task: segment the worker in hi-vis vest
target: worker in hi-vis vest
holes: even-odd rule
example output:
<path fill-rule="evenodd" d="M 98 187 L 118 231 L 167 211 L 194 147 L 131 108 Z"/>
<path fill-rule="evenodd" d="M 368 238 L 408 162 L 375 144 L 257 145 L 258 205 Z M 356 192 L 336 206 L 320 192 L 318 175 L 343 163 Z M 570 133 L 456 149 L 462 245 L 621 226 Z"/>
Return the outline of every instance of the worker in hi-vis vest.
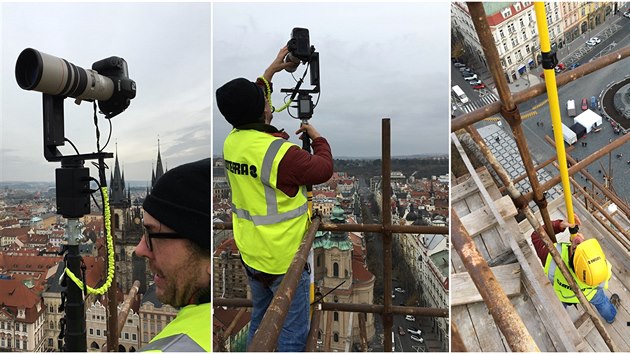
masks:
<path fill-rule="evenodd" d="M 160 177 L 143 204 L 144 213 L 143 220 L 145 231 L 135 251 L 138 256 L 146 257 L 154 278 L 157 298 L 163 303 L 180 309 L 177 316 L 158 334 L 146 345 L 140 351 L 184 352 L 211 351 L 211 301 L 210 292 L 211 264 L 210 241 L 211 237 L 210 214 L 210 178 L 211 162 L 208 158 L 173 168 Z"/>
<path fill-rule="evenodd" d="M 560 254 L 564 263 L 567 267 L 586 298 L 597 310 L 602 317 L 609 323 L 613 323 L 616 315 L 619 298 L 618 294 L 613 294 L 610 299 L 604 294 L 604 289 L 608 289 L 608 282 L 612 275 L 612 266 L 608 261 L 597 239 L 585 239 L 581 233 L 573 232 L 569 242 L 559 242 L 554 245 Z M 531 236 L 532 242 L 539 258 L 544 266 L 544 271 L 552 285 L 556 294 L 565 307 L 570 304 L 577 304 L 579 300 L 569 285 L 566 279 L 557 266 L 538 233 L 534 231 Z M 573 228 L 580 223 L 579 218 L 575 216 L 576 224 L 570 224 L 564 220 L 554 220 L 552 224 L 556 234 L 563 232 L 567 228 Z"/>
<path fill-rule="evenodd" d="M 271 125 L 272 110 L 267 92 L 272 93 L 271 80 L 274 74 L 294 64 L 282 62 L 289 50 L 284 47 L 256 83 L 243 78 L 234 79 L 221 87 L 215 92 L 219 110 L 233 128 L 225 140 L 223 153 L 227 179 L 231 189 L 231 203 L 234 237 L 247 273 L 252 294 L 253 308 L 248 339 L 249 345 L 308 228 L 310 221 L 307 205 L 306 186 L 324 183 L 332 176 L 333 169 L 332 156 L 329 144 L 311 124 L 303 124 L 296 133 L 306 132 L 312 140 L 313 156 L 288 140 L 288 135 Z M 305 267 L 295 292 L 277 344 L 277 351 L 304 351 L 309 327 L 309 268 Z"/>

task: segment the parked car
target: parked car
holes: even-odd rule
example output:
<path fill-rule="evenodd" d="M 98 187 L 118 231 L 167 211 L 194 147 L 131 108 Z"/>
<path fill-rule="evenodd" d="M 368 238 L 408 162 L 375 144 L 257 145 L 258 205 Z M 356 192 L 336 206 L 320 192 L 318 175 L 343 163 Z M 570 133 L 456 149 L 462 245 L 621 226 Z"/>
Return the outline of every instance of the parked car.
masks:
<path fill-rule="evenodd" d="M 476 74 L 474 74 L 470 76 L 464 76 L 464 80 L 469 81 L 473 80 L 477 80 L 478 78 Z"/>
<path fill-rule="evenodd" d="M 473 69 L 465 68 L 464 70 L 460 70 L 460 73 L 463 75 L 471 75 L 475 73 L 471 70 Z"/>
<path fill-rule="evenodd" d="M 576 68 L 580 66 L 582 64 L 575 62 L 577 63 L 572 64 L 569 68 L 569 70 L 571 70 Z"/>
<path fill-rule="evenodd" d="M 423 341 L 425 340 L 421 337 L 419 337 L 415 335 L 411 335 L 410 338 L 415 341 L 421 343 L 425 342 Z"/>
<path fill-rule="evenodd" d="M 583 111 L 587 110 L 588 109 L 588 105 L 587 100 L 586 98 L 583 98 L 581 102 L 581 107 Z"/>
<path fill-rule="evenodd" d="M 600 43 L 602 41 L 597 37 L 592 37 L 585 43 L 590 46 L 595 46 L 595 45 Z"/>
<path fill-rule="evenodd" d="M 405 293 L 405 290 L 399 287 L 395 287 L 394 290 L 396 292 L 401 293 Z"/>
<path fill-rule="evenodd" d="M 594 96 L 593 95 L 590 99 L 590 104 L 591 110 L 596 110 L 598 107 L 598 101 L 596 97 Z"/>
<path fill-rule="evenodd" d="M 473 70 L 469 68 L 468 69 L 465 65 L 460 67 L 457 69 L 461 72 L 467 71 L 471 71 Z"/>
<path fill-rule="evenodd" d="M 627 11 L 623 13 L 623 16 L 627 18 L 630 18 L 630 11 Z"/>
<path fill-rule="evenodd" d="M 454 65 L 456 68 L 466 67 L 466 65 L 462 63 L 458 62 L 455 62 Z"/>
<path fill-rule="evenodd" d="M 478 80 L 473 80 L 469 81 L 469 84 L 472 86 L 481 84 L 482 82 L 481 80 L 477 79 Z"/>
<path fill-rule="evenodd" d="M 414 334 L 418 336 L 421 336 L 422 332 L 422 331 L 413 327 L 409 327 L 407 330 L 409 333 Z"/>
<path fill-rule="evenodd" d="M 412 315 L 406 315 L 405 318 L 405 320 L 413 322 L 415 322 L 415 317 Z"/>
<path fill-rule="evenodd" d="M 400 336 L 402 336 L 406 335 L 406 332 L 404 330 L 402 326 L 398 326 L 398 332 Z"/>
<path fill-rule="evenodd" d="M 485 88 L 485 84 L 483 83 L 479 83 L 481 84 L 473 85 L 472 88 L 475 89 L 480 90 Z"/>

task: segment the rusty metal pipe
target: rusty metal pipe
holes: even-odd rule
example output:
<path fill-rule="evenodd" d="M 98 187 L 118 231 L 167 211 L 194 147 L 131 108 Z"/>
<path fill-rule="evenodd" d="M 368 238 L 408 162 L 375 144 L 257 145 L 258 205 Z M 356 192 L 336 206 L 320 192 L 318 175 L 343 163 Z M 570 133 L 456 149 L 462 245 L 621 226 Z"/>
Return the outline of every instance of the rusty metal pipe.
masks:
<path fill-rule="evenodd" d="M 328 223 L 326 224 L 321 224 L 317 231 L 355 232 L 363 232 L 384 233 L 385 231 L 389 231 L 393 233 L 408 234 L 448 234 L 449 230 L 448 227 L 434 226 L 406 225 L 359 224 L 338 224 Z M 234 224 L 230 223 L 214 223 L 212 227 L 216 230 L 232 230 Z"/>
<path fill-rule="evenodd" d="M 360 312 L 382 314 L 384 310 L 384 305 L 372 304 L 335 303 L 329 302 L 321 303 L 321 311 L 355 312 Z M 408 314 L 423 317 L 449 317 L 449 309 L 419 307 L 403 306 L 392 306 L 392 313 L 397 314 Z M 234 298 L 213 298 L 213 306 L 220 307 L 229 307 L 233 308 L 252 307 L 252 302 L 250 299 Z"/>
<path fill-rule="evenodd" d="M 393 318 L 392 311 L 392 300 L 390 295 L 392 292 L 392 232 L 385 228 L 392 225 L 391 206 L 391 197 L 392 193 L 391 186 L 391 142 L 390 119 L 385 117 L 382 121 L 382 198 L 382 223 L 385 230 L 382 237 L 383 257 L 383 265 L 384 269 L 383 274 L 384 302 L 384 308 L 382 316 L 384 329 L 384 351 L 388 352 L 391 351 Z"/>
<path fill-rule="evenodd" d="M 307 339 L 306 347 L 305 352 L 315 352 L 317 348 L 317 342 L 320 324 L 322 313 L 320 304 L 316 304 L 313 309 L 310 327 L 309 333 Z"/>
<path fill-rule="evenodd" d="M 596 178 L 587 171 L 586 167 L 585 167 L 579 171 L 588 179 L 592 182 L 594 186 L 598 188 L 601 192 L 618 206 L 626 215 L 630 217 L 630 209 L 626 203 L 622 200 L 615 194 L 607 188 L 604 187 L 601 183 L 596 180 Z M 572 166 L 579 164 L 572 156 L 567 153 L 566 156 L 567 160 L 571 163 Z M 548 137 L 546 137 L 546 141 L 553 145 L 552 140 Z"/>
<path fill-rule="evenodd" d="M 588 199 L 597 210 L 618 230 L 613 230 L 610 226 L 605 223 L 601 223 L 602 226 L 607 229 L 607 231 L 629 251 L 630 251 L 630 244 L 628 240 L 630 239 L 630 234 L 616 221 L 613 218 L 595 199 L 583 190 L 581 185 L 571 177 L 571 182 L 574 186 L 577 191 Z M 618 233 L 622 233 L 625 238 L 622 238 Z"/>
<path fill-rule="evenodd" d="M 611 64 L 624 59 L 630 56 L 630 47 L 627 46 L 599 58 L 589 63 L 586 63 L 575 69 L 561 74 L 556 77 L 556 83 L 558 88 L 563 86 L 572 81 L 579 78 L 601 69 Z M 501 106 L 501 102 L 495 102 L 472 112 L 459 116 L 451 121 L 451 132 L 457 131 L 500 112 Z M 512 95 L 513 101 L 516 105 L 522 103 L 546 93 L 545 82 L 532 86 L 525 90 L 519 92 Z M 473 3 L 468 3 L 469 7 Z M 494 42 L 491 46 L 494 47 Z"/>
<path fill-rule="evenodd" d="M 513 99 L 501 65 L 499 56 L 487 19 L 483 4 L 479 2 L 473 2 L 468 5 L 473 22 L 486 58 L 489 64 L 489 69 L 496 85 L 500 100 L 502 102 L 501 113 L 511 127 L 516 143 L 519 152 L 532 188 L 534 199 L 539 208 L 547 233 L 553 238 L 555 238 L 551 221 L 547 208 L 547 203 L 539 183 L 522 127 L 522 121 L 519 110 Z"/>
<path fill-rule="evenodd" d="M 127 298 L 124 302 L 120 312 L 118 314 L 118 328 L 117 333 L 119 337 L 125 325 L 131 307 L 133 303 L 139 289 L 140 283 L 138 280 L 135 280 L 132 285 Z"/>
<path fill-rule="evenodd" d="M 489 311 L 498 327 L 504 336 L 512 352 L 536 352 L 540 351 L 534 340 L 529 333 L 522 320 L 495 277 L 483 256 L 479 254 L 474 242 L 461 222 L 455 210 L 451 208 L 452 231 L 451 236 L 454 248 L 459 255 L 470 276 L 487 306 Z"/>
<path fill-rule="evenodd" d="M 583 169 L 605 155 L 609 152 L 619 147 L 629 141 L 630 141 L 630 134 L 627 134 L 605 146 L 600 149 L 572 166 L 568 170 L 569 176 L 571 176 Z M 560 182 L 560 176 L 556 175 L 549 180 L 542 184 L 542 190 L 548 190 Z M 532 200 L 533 192 L 529 192 L 523 195 L 527 201 Z"/>
<path fill-rule="evenodd" d="M 572 275 L 570 273 L 560 254 L 551 240 L 546 234 L 540 234 L 541 238 L 557 266 L 557 269 L 560 270 L 581 304 L 586 312 L 591 318 L 591 319 L 604 341 L 611 351 L 617 351 L 619 350 L 606 330 L 599 316 L 594 312 L 593 308 L 588 301 L 580 289 Z"/>
<path fill-rule="evenodd" d="M 465 346 L 457 326 L 456 323 L 452 322 L 451 325 L 451 352 L 466 352 L 468 351 Z"/>
<path fill-rule="evenodd" d="M 248 351 L 259 351 L 270 352 L 275 350 L 279 336 L 296 288 L 302 273 L 318 227 L 321 221 L 320 217 L 313 217 L 312 222 L 304 237 L 292 262 L 263 318 L 248 348 Z"/>

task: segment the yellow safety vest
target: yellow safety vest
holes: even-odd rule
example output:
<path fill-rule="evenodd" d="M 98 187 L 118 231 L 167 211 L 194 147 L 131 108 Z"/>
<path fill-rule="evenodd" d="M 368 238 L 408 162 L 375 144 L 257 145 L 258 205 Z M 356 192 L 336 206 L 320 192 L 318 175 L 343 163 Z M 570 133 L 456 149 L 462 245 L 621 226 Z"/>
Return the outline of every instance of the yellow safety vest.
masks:
<path fill-rule="evenodd" d="M 561 302 L 568 303 L 579 303 L 579 300 L 571 288 L 561 271 L 557 270 L 557 266 L 552 258 L 551 253 L 549 253 L 546 260 L 544 271 L 553 286 L 556 293 Z M 569 271 L 587 299 L 589 301 L 595 296 L 598 286 L 591 286 L 579 280 L 579 279 L 569 265 L 569 248 L 571 244 L 562 242 L 564 243 L 556 243 L 555 245 Z"/>
<path fill-rule="evenodd" d="M 296 145 L 285 140 L 257 130 L 245 130 L 233 129 L 226 139 L 224 145 L 224 156 L 227 179 L 231 189 L 231 202 L 234 237 L 242 258 L 247 265 L 259 271 L 270 274 L 283 274 L 287 271 L 309 225 L 308 207 L 305 186 L 300 186 L 298 193 L 292 198 L 277 188 L 278 166 L 289 148 Z"/>
<path fill-rule="evenodd" d="M 139 351 L 170 352 L 212 352 L 211 339 L 211 302 L 198 305 L 187 305 L 180 310 L 175 319 L 171 322 L 145 346 Z"/>

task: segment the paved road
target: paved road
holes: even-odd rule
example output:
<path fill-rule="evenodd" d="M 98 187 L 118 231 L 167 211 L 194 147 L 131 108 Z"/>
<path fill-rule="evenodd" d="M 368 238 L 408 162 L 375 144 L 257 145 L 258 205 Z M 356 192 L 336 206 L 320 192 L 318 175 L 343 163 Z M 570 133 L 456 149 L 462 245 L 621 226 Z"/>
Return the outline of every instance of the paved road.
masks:
<path fill-rule="evenodd" d="M 566 101 L 573 98 L 576 102 L 578 113 L 581 113 L 580 104 L 581 99 L 595 96 L 599 98 L 602 90 L 610 83 L 629 75 L 630 57 L 557 89 L 560 102 L 560 111 L 563 123 L 570 127 L 573 123 L 573 119 L 569 117 L 566 111 Z M 528 142 L 528 147 L 534 160 L 540 163 L 556 155 L 555 148 L 551 147 L 544 139 L 545 135 L 553 137 L 549 107 L 546 101 L 546 95 L 542 95 L 518 106 L 524 119 L 522 126 Z M 622 47 L 630 46 L 630 20 L 626 18 L 611 19 L 609 26 L 592 33 L 603 39 L 601 43 L 593 47 L 589 47 L 584 44 L 585 38 L 572 42 L 571 52 L 564 58 L 579 58 L 578 62 L 583 63 Z M 630 144 L 626 144 L 615 151 L 611 154 L 610 165 L 608 156 L 604 157 L 589 166 L 588 171 L 599 179 L 599 182 L 604 182 L 604 175 L 613 175 L 612 185 L 617 194 L 624 199 L 630 199 Z M 571 154 L 574 158 L 582 159 L 610 142 L 621 136 L 614 133 L 610 123 L 605 121 L 599 133 L 591 133 L 570 148 Z M 477 127 L 497 124 L 496 120 L 489 119 L 477 123 Z M 503 123 L 501 129 L 507 134 L 511 135 L 510 129 Z M 558 173 L 556 169 L 552 167 L 547 168 L 554 175 Z M 581 177 L 575 177 L 580 182 L 587 184 Z M 581 142 L 586 142 L 587 146 L 582 146 Z"/>

